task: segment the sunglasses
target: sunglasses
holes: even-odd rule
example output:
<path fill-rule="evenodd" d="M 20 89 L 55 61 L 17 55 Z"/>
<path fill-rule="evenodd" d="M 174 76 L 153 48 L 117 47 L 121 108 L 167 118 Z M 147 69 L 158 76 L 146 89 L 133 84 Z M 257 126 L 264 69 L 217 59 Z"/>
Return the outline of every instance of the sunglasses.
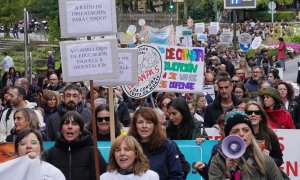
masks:
<path fill-rule="evenodd" d="M 110 121 L 110 117 L 97 117 L 97 122 L 103 122 L 101 121 L 105 120 L 105 122 L 109 122 Z"/>
<path fill-rule="evenodd" d="M 254 113 L 256 115 L 261 115 L 262 113 L 262 111 L 260 110 L 250 111 L 252 110 L 247 110 L 244 112 L 248 115 L 252 115 Z"/>
<path fill-rule="evenodd" d="M 239 83 L 241 81 L 236 81 L 232 80 L 232 83 Z"/>

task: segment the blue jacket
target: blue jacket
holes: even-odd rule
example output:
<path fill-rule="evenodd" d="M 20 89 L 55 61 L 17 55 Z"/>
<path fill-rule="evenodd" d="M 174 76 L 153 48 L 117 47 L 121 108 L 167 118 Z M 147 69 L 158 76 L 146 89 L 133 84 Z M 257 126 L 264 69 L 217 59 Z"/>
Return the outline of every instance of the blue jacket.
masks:
<path fill-rule="evenodd" d="M 165 142 L 162 146 L 162 147 L 155 151 L 151 151 L 145 143 L 141 143 L 143 150 L 144 154 L 148 157 L 150 164 L 150 169 L 154 171 L 159 174 L 160 180 L 183 180 L 185 175 L 184 174 L 182 170 L 182 166 L 180 162 L 179 156 L 177 153 L 175 144 L 171 141 L 169 140 L 165 140 Z"/>

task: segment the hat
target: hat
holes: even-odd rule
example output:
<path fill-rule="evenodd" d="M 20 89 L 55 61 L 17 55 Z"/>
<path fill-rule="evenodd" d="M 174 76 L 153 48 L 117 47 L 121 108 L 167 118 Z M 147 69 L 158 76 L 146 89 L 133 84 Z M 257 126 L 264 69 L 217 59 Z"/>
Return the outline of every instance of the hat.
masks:
<path fill-rule="evenodd" d="M 254 135 L 254 131 L 251 120 L 248 117 L 244 112 L 240 111 L 234 111 L 236 112 L 231 112 L 227 115 L 225 117 L 224 130 L 225 136 L 228 136 L 232 127 L 238 124 L 243 123 L 247 124 L 251 130 Z"/>
<path fill-rule="evenodd" d="M 282 99 L 281 99 L 279 91 L 277 89 L 270 87 L 268 88 L 267 88 L 259 92 L 259 95 L 262 99 L 264 95 L 268 95 L 270 96 L 276 101 L 281 104 L 283 103 Z"/>

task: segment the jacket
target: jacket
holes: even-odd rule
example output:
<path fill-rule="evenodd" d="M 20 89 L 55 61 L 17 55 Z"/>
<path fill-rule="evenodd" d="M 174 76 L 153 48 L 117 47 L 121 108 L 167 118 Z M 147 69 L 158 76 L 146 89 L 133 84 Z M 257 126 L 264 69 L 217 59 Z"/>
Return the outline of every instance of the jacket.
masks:
<path fill-rule="evenodd" d="M 164 144 L 158 150 L 152 151 L 148 148 L 147 144 L 143 143 L 141 143 L 144 154 L 148 157 L 150 165 L 150 169 L 159 174 L 160 180 L 183 180 L 185 175 L 184 174 L 182 170 L 182 165 L 181 165 L 179 157 L 177 153 L 176 147 L 173 142 L 169 140 L 165 140 Z"/>
<path fill-rule="evenodd" d="M 67 111 L 63 102 L 62 104 L 60 104 L 56 112 L 49 117 L 47 121 L 47 133 L 49 138 L 53 141 L 55 140 L 57 136 L 57 132 L 59 132 L 60 124 L 63 116 Z M 89 109 L 85 108 L 83 108 L 81 101 L 77 106 L 76 111 L 82 115 L 85 122 L 85 124 L 86 124 L 91 121 L 91 112 Z"/>
<path fill-rule="evenodd" d="M 221 103 L 221 97 L 219 94 L 215 99 L 213 103 L 207 106 L 206 111 L 204 118 L 204 127 L 209 127 L 209 128 L 213 126 L 216 122 L 220 115 L 224 113 Z M 232 96 L 233 106 L 237 106 L 239 104 L 239 100 L 232 92 Z"/>
<path fill-rule="evenodd" d="M 295 101 L 288 101 L 288 109 L 287 109 L 290 113 L 292 117 L 294 124 L 296 128 L 296 129 L 300 129 L 300 108 L 299 104 Z"/>
<path fill-rule="evenodd" d="M 80 138 L 71 142 L 67 142 L 63 137 L 61 133 L 58 134 L 57 138 L 53 147 L 49 149 L 43 154 L 43 158 L 49 163 L 56 167 L 63 173 L 67 180 L 90 180 L 95 179 L 96 175 L 95 170 L 95 166 L 93 148 L 93 143 L 91 134 L 89 132 L 83 131 Z M 99 154 L 99 160 L 100 174 L 106 172 L 106 163 L 103 158 L 100 152 L 98 150 Z"/>
<path fill-rule="evenodd" d="M 280 42 L 279 45 L 278 49 L 277 47 L 278 53 L 278 59 L 284 60 L 286 57 L 285 51 L 286 45 L 284 42 Z"/>
<path fill-rule="evenodd" d="M 269 109 L 265 109 L 265 110 L 267 114 L 267 119 L 269 123 L 270 126 L 274 129 L 295 129 L 292 118 L 290 113 L 282 108 L 277 109 L 273 110 Z M 274 123 L 274 121 L 275 119 L 277 122 L 278 123 Z M 271 120 L 273 119 L 270 117 L 273 117 L 274 120 Z M 281 126 L 278 126 L 279 125 Z"/>
<path fill-rule="evenodd" d="M 245 153 L 243 156 L 246 160 L 247 161 L 251 162 L 250 166 L 252 173 L 252 174 L 246 171 L 242 171 L 241 179 L 265 180 L 282 180 L 283 178 L 281 173 L 279 169 L 276 165 L 272 158 L 268 156 L 264 156 L 265 158 L 265 164 L 266 176 L 263 176 L 257 169 L 257 165 L 253 160 L 254 156 L 249 153 L 247 153 L 247 149 Z M 209 180 L 221 180 L 226 179 L 224 175 L 226 171 L 226 158 L 221 149 L 219 149 L 217 154 L 212 158 L 211 164 L 209 170 Z M 244 165 L 242 161 L 239 161 L 238 166 L 239 170 L 240 168 L 241 170 Z M 250 154 L 251 155 L 246 155 L 246 154 Z"/>

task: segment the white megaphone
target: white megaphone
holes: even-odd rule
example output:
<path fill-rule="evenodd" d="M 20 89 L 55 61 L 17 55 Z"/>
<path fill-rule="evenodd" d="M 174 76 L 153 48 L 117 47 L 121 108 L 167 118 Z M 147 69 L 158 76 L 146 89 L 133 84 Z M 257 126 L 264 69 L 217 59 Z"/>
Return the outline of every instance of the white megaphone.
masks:
<path fill-rule="evenodd" d="M 221 145 L 222 150 L 226 157 L 233 159 L 236 159 L 242 156 L 244 153 L 246 149 L 246 145 L 244 141 L 240 136 L 234 135 L 228 135 L 223 141 Z"/>

